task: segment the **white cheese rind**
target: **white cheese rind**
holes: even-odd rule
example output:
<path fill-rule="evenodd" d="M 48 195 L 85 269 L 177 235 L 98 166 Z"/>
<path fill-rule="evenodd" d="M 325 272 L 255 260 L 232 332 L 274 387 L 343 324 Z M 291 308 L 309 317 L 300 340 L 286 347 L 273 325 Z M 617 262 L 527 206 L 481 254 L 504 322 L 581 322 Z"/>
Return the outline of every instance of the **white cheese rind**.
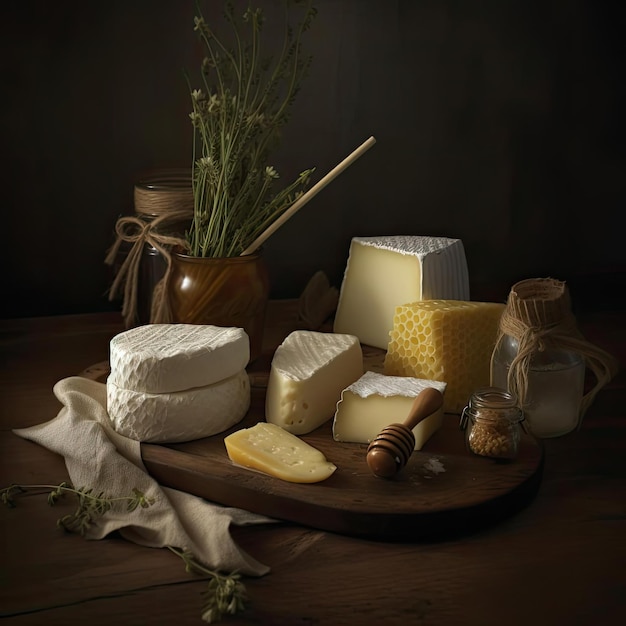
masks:
<path fill-rule="evenodd" d="M 368 444 L 385 428 L 393 423 L 403 423 L 408 416 L 415 398 L 424 388 L 433 387 L 445 395 L 446 383 L 407 377 L 389 376 L 375 372 L 365 372 L 361 378 L 344 390 L 337 405 L 333 423 L 333 437 L 335 441 Z M 419 423 L 413 430 L 415 437 L 415 449 L 420 450 L 426 442 L 441 426 L 443 418 L 443 407 Z"/>
<path fill-rule="evenodd" d="M 277 425 L 296 435 L 308 434 L 333 417 L 336 405 L 343 389 L 359 378 L 363 372 L 363 356 L 358 338 L 352 335 L 305 331 L 293 331 L 276 350 L 272 360 L 267 389 L 265 411 L 267 421 Z"/>
<path fill-rule="evenodd" d="M 115 336 L 110 343 L 111 382 L 125 389 L 150 393 L 171 393 L 209 385 L 228 378 L 245 368 L 250 358 L 249 337 L 242 328 L 184 324 L 150 324 L 131 329 Z"/>
<path fill-rule="evenodd" d="M 254 469 L 283 480 L 298 483 L 314 483 L 326 479 L 336 470 L 336 466 L 327 460 L 323 453 L 275 424 L 260 422 L 253 427 L 237 431 L 227 436 L 224 440 L 228 455 L 233 462 L 248 468 Z"/>
<path fill-rule="evenodd" d="M 118 433 L 135 440 L 154 443 L 170 443 L 188 441 L 217 434 L 238 423 L 245 415 L 250 405 L 250 386 L 248 374 L 244 369 L 225 380 L 203 387 L 171 393 L 153 394 L 120 388 L 109 377 L 107 381 L 107 410 L 114 428 Z"/>
<path fill-rule="evenodd" d="M 362 343 L 386 350 L 393 325 L 394 307 L 410 302 L 429 299 L 469 300 L 469 274 L 462 240 L 443 237 L 413 236 L 380 236 L 376 237 L 356 237 L 352 239 L 339 297 L 333 330 L 337 333 L 347 333 L 356 335 Z"/>

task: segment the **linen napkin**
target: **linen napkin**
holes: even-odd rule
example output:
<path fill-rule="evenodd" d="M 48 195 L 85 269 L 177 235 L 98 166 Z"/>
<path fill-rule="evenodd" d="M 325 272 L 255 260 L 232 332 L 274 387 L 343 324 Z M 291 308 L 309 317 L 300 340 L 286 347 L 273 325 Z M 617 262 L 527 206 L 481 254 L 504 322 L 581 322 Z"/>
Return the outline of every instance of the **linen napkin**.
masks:
<path fill-rule="evenodd" d="M 127 496 L 136 488 L 156 501 L 150 507 L 128 512 L 125 505 L 115 506 L 103 516 L 96 519 L 86 535 L 88 539 L 99 539 L 116 530 L 126 539 L 141 545 L 152 547 L 170 546 L 191 551 L 196 558 L 210 568 L 225 572 L 237 571 L 246 575 L 261 576 L 269 572 L 269 567 L 254 559 L 236 544 L 229 533 L 231 524 L 242 526 L 276 521 L 270 518 L 235 508 L 221 506 L 183 492 L 161 486 L 148 474 L 141 458 L 140 443 L 117 433 L 112 427 L 106 408 L 106 384 L 76 376 L 60 380 L 53 388 L 55 395 L 63 405 L 57 417 L 48 422 L 28 428 L 12 430 L 16 435 L 39 444 L 63 456 L 72 483 L 76 488 L 91 487 L 95 493 L 103 492 L 111 496 Z"/>

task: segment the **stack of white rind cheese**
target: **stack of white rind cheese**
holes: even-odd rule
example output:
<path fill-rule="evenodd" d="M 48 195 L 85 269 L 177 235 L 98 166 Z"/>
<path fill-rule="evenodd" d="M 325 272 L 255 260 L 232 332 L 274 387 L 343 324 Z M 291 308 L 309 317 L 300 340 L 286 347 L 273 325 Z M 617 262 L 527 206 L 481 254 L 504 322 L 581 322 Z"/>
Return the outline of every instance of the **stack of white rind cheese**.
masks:
<path fill-rule="evenodd" d="M 334 332 L 357 335 L 361 343 L 386 350 L 389 342 L 389 334 L 393 327 L 393 319 L 396 306 L 416 301 L 434 299 L 469 300 L 469 275 L 463 243 L 460 239 L 430 236 L 397 236 L 352 237 L 334 322 Z"/>
<path fill-rule="evenodd" d="M 144 442 L 159 443 L 183 442 L 218 434 L 238 423 L 245 415 L 250 405 L 250 383 L 246 369 L 250 356 L 249 337 L 242 328 L 183 324 L 150 324 L 131 329 L 115 336 L 110 343 L 110 374 L 107 380 L 107 410 L 115 430 L 124 436 Z"/>

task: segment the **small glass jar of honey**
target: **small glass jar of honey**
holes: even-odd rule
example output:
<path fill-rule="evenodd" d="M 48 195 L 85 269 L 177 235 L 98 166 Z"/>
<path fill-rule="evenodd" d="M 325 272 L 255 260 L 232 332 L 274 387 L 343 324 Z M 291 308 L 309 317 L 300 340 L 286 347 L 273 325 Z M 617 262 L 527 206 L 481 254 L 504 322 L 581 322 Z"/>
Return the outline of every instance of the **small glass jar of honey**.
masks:
<path fill-rule="evenodd" d="M 497 459 L 510 460 L 516 458 L 523 425 L 524 414 L 518 404 L 515 394 L 504 389 L 496 387 L 485 387 L 476 390 L 471 397 L 461 416 L 460 425 L 465 432 L 465 438 L 467 449 L 474 454 Z"/>

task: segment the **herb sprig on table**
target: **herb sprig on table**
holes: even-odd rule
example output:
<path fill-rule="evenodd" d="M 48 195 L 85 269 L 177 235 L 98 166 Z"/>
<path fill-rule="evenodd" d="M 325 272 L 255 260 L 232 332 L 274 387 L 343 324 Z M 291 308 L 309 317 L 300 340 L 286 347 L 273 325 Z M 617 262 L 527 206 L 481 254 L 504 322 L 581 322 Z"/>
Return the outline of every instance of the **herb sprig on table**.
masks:
<path fill-rule="evenodd" d="M 58 485 L 45 484 L 13 485 L 0 489 L 0 502 L 11 508 L 15 508 L 17 497 L 26 493 L 48 491 L 48 505 L 53 506 L 66 495 L 74 495 L 78 501 L 78 505 L 74 513 L 63 516 L 57 520 L 57 526 L 69 532 L 73 532 L 85 536 L 95 519 L 109 511 L 115 503 L 126 503 L 127 511 L 132 512 L 139 508 L 148 508 L 156 501 L 152 498 L 148 497 L 138 489 L 133 489 L 131 495 L 112 497 L 102 493 L 95 494 L 90 487 L 75 488 L 69 482 L 63 482 Z M 209 569 L 200 563 L 189 551 L 166 546 L 184 561 L 187 572 L 210 577 L 208 587 L 203 594 L 202 618 L 205 622 L 212 623 L 218 622 L 225 614 L 234 614 L 244 609 L 247 599 L 245 586 L 241 581 L 238 572 L 224 575 Z"/>
<path fill-rule="evenodd" d="M 51 489 L 48 495 L 48 503 L 52 506 L 56 504 L 58 500 L 67 494 L 74 494 L 78 500 L 78 505 L 75 512 L 64 516 L 57 521 L 57 526 L 71 532 L 77 532 L 84 536 L 96 517 L 100 517 L 110 510 L 115 502 L 127 502 L 127 511 L 131 512 L 140 507 L 145 509 L 155 501 L 138 490 L 134 488 L 132 495 L 120 497 L 107 497 L 104 493 L 94 494 L 91 488 L 75 488 L 65 481 L 58 485 L 12 485 L 0 490 L 0 500 L 9 507 L 16 507 L 15 496 L 34 490 Z"/>
<path fill-rule="evenodd" d="M 232 573 L 228 575 L 221 575 L 205 567 L 195 559 L 192 553 L 167 546 L 171 551 L 183 559 L 187 572 L 211 577 L 207 590 L 203 594 L 204 603 L 202 610 L 202 619 L 210 624 L 219 621 L 224 614 L 234 614 L 244 609 L 247 598 L 245 586 L 240 579 L 240 574 Z"/>

